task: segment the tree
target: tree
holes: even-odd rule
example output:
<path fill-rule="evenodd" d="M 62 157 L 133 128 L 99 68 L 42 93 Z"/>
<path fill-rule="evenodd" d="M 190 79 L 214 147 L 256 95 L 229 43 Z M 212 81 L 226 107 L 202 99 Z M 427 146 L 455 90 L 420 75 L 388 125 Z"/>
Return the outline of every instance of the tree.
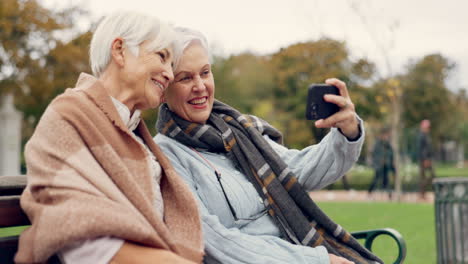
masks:
<path fill-rule="evenodd" d="M 356 62 L 351 61 L 345 42 L 326 38 L 313 42 L 313 41 L 295 44 L 284 48 L 272 55 L 271 64 L 274 80 L 275 111 L 281 114 L 274 115 L 281 119 L 286 137 L 286 141 L 290 146 L 301 148 L 321 140 L 328 130 L 316 128 L 311 121 L 305 120 L 305 116 L 307 88 L 311 83 L 323 83 L 327 78 L 336 77 L 346 82 L 353 100 L 356 104 L 357 109 L 366 109 L 366 114 L 373 114 L 366 99 L 370 95 L 365 87 L 359 84 L 362 80 L 366 80 L 373 75 L 374 67 L 372 63 L 362 59 L 357 59 Z"/>
<path fill-rule="evenodd" d="M 57 45 L 59 32 L 66 32 L 73 28 L 73 21 L 85 13 L 84 11 L 75 7 L 68 8 L 59 12 L 50 10 L 43 8 L 36 0 L 2 0 L 0 4 L 0 38 L 2 41 L 0 44 L 0 95 L 7 93 L 14 92 L 15 94 L 28 93 L 30 87 L 25 87 L 23 83 L 25 79 L 31 72 L 30 68 L 41 67 L 45 65 L 44 57 Z"/>
<path fill-rule="evenodd" d="M 216 98 L 229 104 L 240 110 L 241 112 L 252 113 L 258 103 L 259 99 L 264 100 L 269 100 L 272 96 L 272 92 L 273 80 L 272 73 L 268 65 L 268 58 L 264 56 L 260 56 L 250 53 L 242 53 L 237 55 L 233 55 L 227 58 L 216 57 L 213 66 L 213 72 L 216 84 Z"/>
<path fill-rule="evenodd" d="M 402 128 L 401 125 L 402 101 L 401 103 L 402 94 L 399 80 L 393 70 L 390 52 L 394 46 L 394 34 L 399 25 L 398 21 L 393 20 L 385 30 L 378 30 L 371 24 L 363 13 L 362 7 L 362 1 L 350 1 L 350 7 L 360 19 L 363 24 L 364 28 L 372 39 L 376 47 L 382 56 L 384 60 L 386 72 L 386 77 L 384 77 L 378 72 L 380 83 L 384 84 L 383 89 L 385 89 L 391 104 L 391 110 L 388 116 L 391 130 L 391 144 L 394 151 L 394 158 L 396 169 L 394 174 L 395 176 L 395 196 L 397 200 L 400 198 L 401 190 L 401 179 L 400 170 L 399 170 L 401 161 L 399 140 Z M 378 33 L 386 34 L 386 36 L 378 36 Z M 378 14 L 378 12 L 372 11 L 370 12 L 374 14 Z"/>
<path fill-rule="evenodd" d="M 449 127 L 456 128 L 459 123 L 461 116 L 457 114 L 457 110 L 455 106 L 455 98 L 451 93 L 446 86 L 446 81 L 451 71 L 456 65 L 440 54 L 430 54 L 417 61 L 410 64 L 407 72 L 402 79 L 402 86 L 404 95 L 402 99 L 405 111 L 403 117 L 406 126 L 417 126 L 421 120 L 426 119 L 431 120 L 431 135 L 436 146 L 439 144 L 442 139 L 452 138 L 456 137 L 457 129 L 446 129 Z"/>
<path fill-rule="evenodd" d="M 454 95 L 455 99 L 454 100 L 457 107 L 457 112 L 458 114 L 455 119 L 456 120 L 456 124 L 454 127 L 457 132 L 456 139 L 457 141 L 461 142 L 464 153 L 463 152 L 462 157 L 465 161 L 468 157 L 468 98 L 467 93 L 465 89 L 460 89 L 458 94 Z"/>
<path fill-rule="evenodd" d="M 66 43 L 57 42 L 56 47 L 51 50 L 41 59 L 45 62 L 43 65 L 37 61 L 32 61 L 28 66 L 28 73 L 23 79 L 20 84 L 27 92 L 16 93 L 16 100 L 21 103 L 17 104 L 17 108 L 23 112 L 25 129 L 23 135 L 26 141 L 32 134 L 33 130 L 49 103 L 59 94 L 69 87 L 73 87 L 76 82 L 80 72 L 90 72 L 90 67 L 88 61 L 88 51 L 86 47 L 88 46 L 91 38 L 91 33 L 87 32 Z"/>
<path fill-rule="evenodd" d="M 58 11 L 46 9 L 37 0 L 1 0 L 0 5 L 0 50 L 0 97 L 10 93 L 14 95 L 16 108 L 23 112 L 23 127 L 22 132 L 23 144 L 28 140 L 45 108 L 55 96 L 67 87 L 71 87 L 75 82 L 79 72 L 89 70 L 88 63 L 87 49 L 91 33 L 79 33 L 73 23 L 79 18 L 86 18 L 87 12 L 74 6 Z"/>
<path fill-rule="evenodd" d="M 281 121 L 283 124 L 286 143 L 293 147 L 303 147 L 319 141 L 327 132 L 322 129 L 318 129 L 313 126 L 313 122 L 305 120 L 305 114 L 306 106 L 305 99 L 307 95 L 307 87 L 313 83 L 322 83 L 329 77 L 334 76 L 345 81 L 349 80 L 348 75 L 344 66 L 347 64 L 348 53 L 344 43 L 330 39 L 322 39 L 315 42 L 307 42 L 294 44 L 284 48 L 272 55 L 271 66 L 274 73 L 274 86 L 275 110 L 283 112 Z"/>

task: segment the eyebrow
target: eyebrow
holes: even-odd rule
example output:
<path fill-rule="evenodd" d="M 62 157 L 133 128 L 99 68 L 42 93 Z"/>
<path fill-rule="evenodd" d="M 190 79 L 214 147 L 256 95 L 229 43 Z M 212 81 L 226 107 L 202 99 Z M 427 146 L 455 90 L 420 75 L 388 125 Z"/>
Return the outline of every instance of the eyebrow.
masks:
<path fill-rule="evenodd" d="M 188 70 L 187 70 L 183 70 L 179 72 L 174 76 L 176 77 L 181 74 L 186 73 L 186 74 L 190 74 L 193 72 Z M 205 69 L 203 68 L 210 67 L 211 69 L 211 64 L 209 63 L 208 63 L 204 65 L 199 69 Z"/>

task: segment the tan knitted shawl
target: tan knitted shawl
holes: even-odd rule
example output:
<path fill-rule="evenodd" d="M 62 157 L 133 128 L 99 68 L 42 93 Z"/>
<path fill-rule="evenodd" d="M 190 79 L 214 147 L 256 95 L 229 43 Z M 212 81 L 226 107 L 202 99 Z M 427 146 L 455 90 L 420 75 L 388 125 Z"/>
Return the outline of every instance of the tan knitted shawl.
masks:
<path fill-rule="evenodd" d="M 21 198 L 21 205 L 33 224 L 21 234 L 19 248 L 15 261 L 21 263 L 42 262 L 66 245 L 76 241 L 103 236 L 112 236 L 148 246 L 168 250 L 189 260 L 200 263 L 203 257 L 203 246 L 200 220 L 195 199 L 188 188 L 175 171 L 166 157 L 155 143 L 143 121 L 139 125 L 136 132 L 145 142 L 157 158 L 162 168 L 161 190 L 164 201 L 164 222 L 153 207 L 154 195 L 148 161 L 149 157 L 142 146 L 133 138 L 119 116 L 109 96 L 100 82 L 90 75 L 81 74 L 75 89 L 67 90 L 53 101 L 46 110 L 26 147 L 25 152 L 28 174 L 28 185 Z"/>

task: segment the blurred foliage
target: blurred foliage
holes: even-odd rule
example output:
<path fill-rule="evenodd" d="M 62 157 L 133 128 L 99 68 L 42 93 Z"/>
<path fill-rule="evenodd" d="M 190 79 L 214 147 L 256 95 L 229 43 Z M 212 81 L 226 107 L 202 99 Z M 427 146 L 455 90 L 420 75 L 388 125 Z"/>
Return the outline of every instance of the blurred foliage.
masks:
<path fill-rule="evenodd" d="M 91 32 L 80 34 L 74 27 L 73 21 L 81 17 L 86 16 L 87 12 L 76 7 L 72 7 L 59 11 L 54 11 L 43 8 L 37 0 L 1 0 L 0 5 L 0 56 L 0 96 L 9 93 L 14 95 L 16 108 L 23 113 L 23 127 L 22 131 L 23 145 L 33 133 L 35 127 L 46 107 L 54 97 L 62 92 L 67 87 L 73 87 L 79 72 L 89 71 L 88 53 L 86 48 L 90 43 Z M 71 40 L 64 38 L 67 34 Z"/>
<path fill-rule="evenodd" d="M 465 159 L 468 159 L 468 96 L 465 90 L 460 90 L 458 94 L 453 94 L 453 99 L 455 102 L 456 109 L 455 114 L 458 116 L 455 120 L 455 124 L 454 129 L 458 132 L 455 139 L 463 145 L 465 151 L 464 156 L 465 154 Z"/>
<path fill-rule="evenodd" d="M 307 88 L 311 83 L 322 83 L 328 78 L 335 77 L 347 82 L 349 74 L 346 68 L 347 64 L 348 53 L 344 43 L 330 39 L 322 39 L 315 42 L 309 42 L 294 44 L 288 47 L 284 48 L 272 55 L 271 60 L 271 69 L 274 73 L 274 85 L 273 87 L 275 111 L 280 111 L 284 113 L 283 118 L 279 120 L 284 128 L 283 132 L 285 136 L 285 143 L 292 147 L 298 148 L 318 142 L 325 135 L 327 131 L 323 129 L 316 129 L 312 122 L 305 119 Z M 311 131 L 313 137 L 310 137 Z"/>
<path fill-rule="evenodd" d="M 327 78 L 336 77 L 346 82 L 357 112 L 366 122 L 369 141 L 364 149 L 362 161 L 367 160 L 365 149 L 370 148 L 376 130 L 390 122 L 393 99 L 402 96 L 402 121 L 399 141 L 403 146 L 401 151 L 409 151 L 420 120 L 427 118 L 432 120 L 434 142 L 439 146 L 445 140 L 455 140 L 465 145 L 465 153 L 468 153 L 468 98 L 465 90 L 461 89 L 456 93 L 448 89 L 445 83 L 456 65 L 441 54 L 430 54 L 410 62 L 402 74 L 385 79 L 377 78 L 378 70 L 374 62 L 364 58 L 352 58 L 345 42 L 326 38 L 289 45 L 271 54 L 261 55 L 247 52 L 228 56 L 214 56 L 213 70 L 216 86 L 216 97 L 243 112 L 254 114 L 264 119 L 283 132 L 286 144 L 290 147 L 301 148 L 320 141 L 329 131 L 315 128 L 312 121 L 305 120 L 305 100 L 308 86 L 313 83 L 323 83 Z M 16 107 L 23 113 L 23 143 L 28 140 L 46 107 L 55 96 L 61 93 L 68 87 L 73 87 L 80 72 L 90 72 L 88 60 L 88 49 L 92 32 L 91 28 L 84 32 L 76 28 L 76 20 L 90 20 L 87 11 L 75 6 L 62 10 L 47 10 L 37 0 L 1 0 L 0 5 L 0 95 L 14 93 Z M 152 133 L 157 116 L 154 110 L 144 112 L 143 116 Z"/>
<path fill-rule="evenodd" d="M 325 38 L 316 41 L 294 44 L 275 53 L 271 57 L 270 65 L 274 78 L 274 110 L 285 113 L 282 120 L 286 142 L 290 146 L 299 148 L 320 141 L 329 130 L 315 128 L 312 122 L 305 119 L 305 99 L 307 95 L 307 87 L 313 83 L 323 83 L 328 78 L 334 77 L 346 82 L 352 98 L 360 114 L 364 119 L 377 114 L 371 107 L 373 92 L 362 84 L 371 78 L 375 71 L 375 67 L 373 63 L 361 58 L 355 62 L 351 60 L 345 42 Z"/>
<path fill-rule="evenodd" d="M 253 111 L 259 98 L 265 100 L 272 99 L 273 73 L 270 69 L 268 63 L 268 58 L 257 56 L 251 53 L 243 53 L 225 58 L 216 56 L 213 65 L 213 73 L 216 84 L 216 98 L 229 104 L 235 107 L 249 113 Z"/>
<path fill-rule="evenodd" d="M 404 92 L 403 103 L 405 111 L 403 119 L 406 126 L 415 126 L 419 124 L 422 119 L 429 119 L 431 122 L 431 134 L 435 142 L 439 143 L 440 139 L 454 138 L 457 129 L 446 129 L 449 128 L 454 128 L 462 116 L 457 116 L 456 106 L 450 91 L 446 86 L 446 80 L 454 66 L 448 59 L 439 54 L 431 54 L 409 65 L 407 73 L 402 78 L 402 85 Z"/>
<path fill-rule="evenodd" d="M 27 85 L 28 81 L 28 76 L 39 72 L 39 69 L 45 67 L 47 64 L 46 58 L 53 49 L 57 48 L 60 44 L 59 37 L 65 35 L 73 30 L 73 22 L 80 17 L 84 16 L 87 12 L 76 7 L 72 7 L 59 11 L 54 11 L 43 8 L 36 0 L 1 0 L 0 5 L 0 48 L 0 94 L 11 92 L 18 94 L 28 94 L 33 87 Z"/>

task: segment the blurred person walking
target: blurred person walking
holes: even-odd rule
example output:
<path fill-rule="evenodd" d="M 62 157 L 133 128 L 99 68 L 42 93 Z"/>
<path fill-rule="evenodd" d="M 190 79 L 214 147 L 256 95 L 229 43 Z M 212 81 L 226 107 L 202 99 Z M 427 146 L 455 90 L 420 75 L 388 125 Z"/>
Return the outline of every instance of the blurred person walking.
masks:
<path fill-rule="evenodd" d="M 433 152 L 431 139 L 429 134 L 431 125 L 429 120 L 426 119 L 421 121 L 420 126 L 420 130 L 417 139 L 417 155 L 419 166 L 419 171 L 420 177 L 419 181 L 420 187 L 420 193 L 419 195 L 421 199 L 426 199 L 425 195 L 427 187 L 432 181 L 433 178 L 435 178 L 435 174 L 433 166 L 432 167 Z M 425 174 L 429 172 L 429 175 Z"/>
<path fill-rule="evenodd" d="M 395 173 L 394 158 L 393 150 L 391 146 L 389 141 L 390 137 L 390 128 L 384 127 L 381 131 L 375 144 L 373 148 L 372 155 L 372 165 L 375 171 L 374 178 L 368 190 L 369 197 L 370 196 L 380 181 L 382 184 L 382 189 L 388 192 L 389 200 L 392 196 L 391 190 L 389 187 L 389 172 Z"/>

